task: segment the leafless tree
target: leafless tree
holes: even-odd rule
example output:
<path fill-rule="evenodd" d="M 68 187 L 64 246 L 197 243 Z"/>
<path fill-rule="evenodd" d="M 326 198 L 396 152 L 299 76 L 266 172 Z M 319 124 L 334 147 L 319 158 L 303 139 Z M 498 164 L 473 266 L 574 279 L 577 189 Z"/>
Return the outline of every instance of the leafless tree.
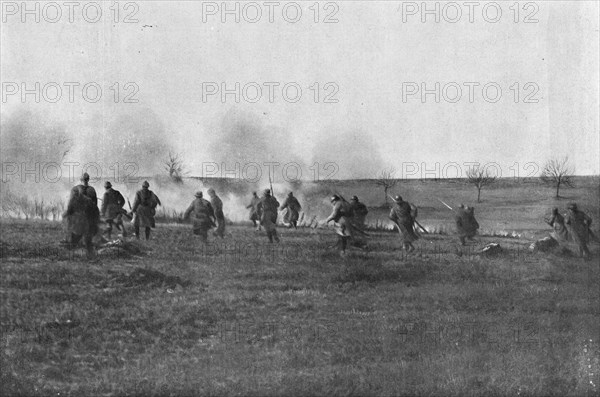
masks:
<path fill-rule="evenodd" d="M 485 167 L 481 167 L 479 164 L 470 168 L 469 169 L 466 174 L 467 178 L 467 183 L 474 185 L 477 189 L 478 193 L 477 198 L 477 203 L 481 202 L 481 190 L 486 187 L 495 183 L 497 179 L 497 176 L 490 174 L 489 170 Z"/>
<path fill-rule="evenodd" d="M 164 168 L 168 173 L 170 178 L 176 182 L 181 183 L 183 182 L 182 178 L 186 173 L 182 157 L 180 154 L 174 154 L 169 151 L 168 158 L 163 162 Z"/>
<path fill-rule="evenodd" d="M 399 183 L 398 179 L 393 178 L 396 170 L 392 167 L 386 169 L 382 170 L 375 181 L 375 185 L 383 187 L 384 191 L 385 199 L 385 203 L 388 204 L 388 191 Z"/>
<path fill-rule="evenodd" d="M 561 185 L 564 185 L 571 188 L 575 187 L 573 179 L 574 168 L 568 164 L 568 156 L 561 159 L 552 159 L 547 161 L 541 173 L 540 178 L 544 183 L 551 185 L 556 188 L 555 198 L 560 198 L 559 193 Z"/>

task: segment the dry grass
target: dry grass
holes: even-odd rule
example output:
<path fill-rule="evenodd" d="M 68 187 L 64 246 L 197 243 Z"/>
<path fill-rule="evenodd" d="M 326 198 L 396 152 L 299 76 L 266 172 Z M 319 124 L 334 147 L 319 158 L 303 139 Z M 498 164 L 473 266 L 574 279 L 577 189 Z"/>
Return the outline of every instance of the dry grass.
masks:
<path fill-rule="evenodd" d="M 417 253 L 407 257 L 401 253 L 394 233 L 372 231 L 371 252 L 351 251 L 347 258 L 340 258 L 330 246 L 336 241 L 332 231 L 319 229 L 281 230 L 282 244 L 273 246 L 265 243 L 266 237 L 248 227 L 229 227 L 230 238 L 202 248 L 187 226 L 159 225 L 152 241 L 138 244 L 147 254 L 141 258 L 99 256 L 98 262 L 87 262 L 83 256 L 60 254 L 55 244 L 62 235 L 58 224 L 51 222 L 2 221 L 1 325 L 3 350 L 1 366 L 3 395 L 359 395 L 533 395 L 590 396 L 598 394 L 599 269 L 596 262 L 586 262 L 555 254 L 528 254 L 526 240 L 481 238 L 473 246 L 458 248 L 453 238 L 435 234 L 419 240 Z M 506 251 L 496 258 L 482 258 L 474 251 L 489 241 L 499 241 Z M 57 255 L 41 257 L 54 249 Z"/>
<path fill-rule="evenodd" d="M 15 217 L 28 217 L 29 221 L 0 219 L 1 238 L 0 321 L 1 334 L 0 381 L 2 395 L 259 395 L 444 395 L 593 396 L 599 393 L 600 270 L 598 245 L 591 246 L 594 261 L 575 259 L 568 249 L 534 254 L 527 249 L 532 239 L 548 233 L 542 219 L 552 206 L 564 207 L 568 200 L 554 201 L 535 185 L 498 184 L 482 194 L 484 202 L 475 209 L 483 234 L 465 248 L 458 245 L 452 229 L 452 214 L 435 203 L 436 195 L 453 204 L 466 202 L 477 193 L 450 182 L 401 182 L 397 191 L 420 207 L 419 220 L 431 233 L 418 240 L 414 255 L 403 254 L 395 232 L 388 230 L 387 207 L 375 207 L 381 194 L 363 181 L 336 183 L 336 189 L 346 196 L 356 194 L 371 207 L 369 251 L 352 251 L 343 259 L 332 246 L 337 239 L 331 229 L 315 227 L 324 214 L 303 213 L 298 231 L 280 228 L 282 244 L 271 245 L 247 224 L 227 227 L 227 238 L 203 247 L 186 224 L 159 224 L 151 241 L 134 243 L 144 254 L 128 255 L 102 252 L 94 263 L 86 260 L 83 250 L 67 251 L 56 244 L 63 236 L 60 223 L 48 221 L 47 202 L 2 200 L 2 210 Z M 597 221 L 598 188 L 596 180 L 565 192 Z M 484 258 L 477 251 L 489 242 L 500 242 L 502 253 Z M 158 216 L 170 223 L 182 214 L 167 207 Z M 327 185 L 317 192 L 327 197 Z"/>

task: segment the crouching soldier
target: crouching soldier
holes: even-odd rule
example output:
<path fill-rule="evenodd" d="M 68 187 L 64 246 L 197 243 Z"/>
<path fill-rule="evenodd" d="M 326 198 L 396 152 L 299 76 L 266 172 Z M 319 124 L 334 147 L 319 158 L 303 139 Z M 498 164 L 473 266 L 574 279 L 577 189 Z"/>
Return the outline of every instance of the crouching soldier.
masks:
<path fill-rule="evenodd" d="M 455 218 L 457 233 L 459 237 L 460 242 L 463 247 L 466 243 L 466 238 L 473 241 L 473 237 L 476 235 L 479 228 L 479 225 L 474 215 L 474 207 L 465 206 L 461 204 L 456 213 Z"/>
<path fill-rule="evenodd" d="M 207 242 L 208 236 L 208 232 L 215 224 L 215 215 L 214 210 L 211 204 L 208 200 L 203 199 L 203 195 L 200 191 L 195 194 L 195 198 L 187 209 L 184 214 L 184 219 L 188 220 L 192 214 L 192 222 L 193 233 L 200 236 L 203 243 Z"/>

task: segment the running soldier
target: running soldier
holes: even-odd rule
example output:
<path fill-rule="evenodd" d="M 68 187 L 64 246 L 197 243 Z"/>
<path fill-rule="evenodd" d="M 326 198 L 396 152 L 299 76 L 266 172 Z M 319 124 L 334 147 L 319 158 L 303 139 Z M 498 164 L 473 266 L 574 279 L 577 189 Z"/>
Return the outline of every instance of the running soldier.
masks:
<path fill-rule="evenodd" d="M 415 224 L 413 215 L 415 214 L 413 207 L 416 208 L 406 201 L 403 200 L 401 196 L 396 196 L 394 199 L 394 205 L 393 205 L 388 218 L 393 221 L 398 228 L 401 239 L 403 249 L 409 253 L 415 250 L 415 249 L 412 243 L 420 238 L 414 231 Z"/>
<path fill-rule="evenodd" d="M 139 239 L 140 227 L 145 228 L 145 239 L 149 241 L 151 228 L 155 228 L 155 220 L 156 208 L 158 205 L 162 205 L 159 199 L 149 188 L 149 183 L 145 180 L 142 185 L 142 189 L 137 191 L 133 207 L 129 215 L 135 214 L 134 226 L 136 238 Z"/>
<path fill-rule="evenodd" d="M 281 207 L 281 211 L 282 210 L 288 209 L 284 217 L 284 223 L 288 224 L 290 229 L 292 227 L 297 228 L 297 224 L 299 217 L 299 212 L 302 208 L 297 198 L 293 196 L 293 192 L 289 192 L 287 197 Z"/>
<path fill-rule="evenodd" d="M 331 200 L 333 208 L 332 212 L 326 220 L 327 225 L 330 221 L 335 221 L 335 230 L 338 235 L 338 245 L 340 249 L 340 255 L 345 257 L 348 242 L 353 236 L 352 218 L 353 214 L 351 205 L 347 202 L 343 200 L 337 195 L 332 195 Z"/>
<path fill-rule="evenodd" d="M 350 203 L 352 207 L 353 215 L 354 213 L 353 221 L 354 225 L 364 230 L 365 224 L 365 220 L 368 213 L 368 209 L 364 203 L 360 202 L 357 196 L 353 196 Z"/>
<path fill-rule="evenodd" d="M 565 220 L 563 216 L 559 213 L 558 208 L 553 208 L 552 215 L 550 219 L 545 221 L 554 229 L 550 234 L 552 238 L 558 242 L 566 242 L 570 240 L 569 232 L 565 224 Z"/>
<path fill-rule="evenodd" d="M 67 244 L 72 248 L 76 247 L 83 236 L 88 258 L 92 258 L 94 254 L 93 243 L 92 244 L 93 237 L 99 232 L 100 213 L 97 204 L 97 197 L 95 189 L 89 185 L 89 175 L 85 172 L 80 179 L 82 183 L 72 188 L 66 212 L 62 216 L 66 219 L 68 238 Z"/>
<path fill-rule="evenodd" d="M 260 198 L 258 196 L 256 192 L 253 192 L 253 196 L 249 205 L 246 206 L 247 209 L 249 209 L 249 219 L 252 221 L 253 225 L 256 229 L 256 231 L 260 231 L 260 215 L 258 206 L 260 202 Z"/>
<path fill-rule="evenodd" d="M 214 233 L 215 236 L 219 237 L 224 238 L 225 234 L 225 219 L 223 209 L 223 205 L 222 201 L 216 194 L 215 190 L 212 188 L 208 189 L 208 193 L 210 197 L 210 202 L 213 209 L 217 227 Z"/>
<path fill-rule="evenodd" d="M 215 217 L 214 210 L 210 202 L 204 199 L 202 192 L 199 191 L 195 194 L 195 198 L 185 212 L 184 216 L 184 220 L 187 220 L 193 212 L 192 223 L 193 221 L 193 233 L 200 236 L 202 242 L 206 243 L 208 239 L 208 230 L 214 226 L 215 222 Z"/>
<path fill-rule="evenodd" d="M 102 202 L 101 211 L 106 223 L 105 233 L 110 241 L 113 226 L 113 222 L 117 229 L 122 228 L 123 237 L 126 237 L 126 233 L 122 218 L 124 210 L 123 207 L 125 203 L 125 200 L 120 192 L 112 188 L 112 184 L 108 180 L 104 186 L 106 190 L 105 191 Z"/>
<path fill-rule="evenodd" d="M 576 203 L 572 203 L 568 205 L 568 211 L 565 219 L 565 223 L 569 229 L 572 239 L 578 246 L 580 256 L 587 259 L 591 255 L 587 246 L 590 239 L 590 235 L 591 233 L 589 229 L 593 220 L 587 214 L 580 210 L 578 208 Z"/>
<path fill-rule="evenodd" d="M 267 233 L 267 237 L 272 244 L 274 239 L 277 243 L 280 241 L 276 228 L 277 215 L 277 211 L 280 204 L 275 197 L 272 196 L 270 189 L 265 189 L 263 196 L 260 201 L 258 205 L 258 209 L 261 216 L 261 224 L 264 228 Z"/>

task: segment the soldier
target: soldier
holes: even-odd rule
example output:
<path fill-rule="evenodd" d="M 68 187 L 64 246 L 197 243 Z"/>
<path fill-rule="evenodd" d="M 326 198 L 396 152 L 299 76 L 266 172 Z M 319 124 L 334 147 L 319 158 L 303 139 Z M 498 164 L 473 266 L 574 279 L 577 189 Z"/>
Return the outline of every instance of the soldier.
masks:
<path fill-rule="evenodd" d="M 192 221 L 193 221 L 193 233 L 201 237 L 202 242 L 207 242 L 208 236 L 208 230 L 214 226 L 215 216 L 214 210 L 210 202 L 204 199 L 202 192 L 198 191 L 195 195 L 196 197 L 185 212 L 184 219 L 188 219 L 191 214 L 194 214 Z"/>
<path fill-rule="evenodd" d="M 76 186 L 71 189 L 70 196 L 66 212 L 62 217 L 66 219 L 67 225 L 67 230 L 69 234 L 69 239 L 68 243 L 71 247 L 75 247 L 83 236 L 87 252 L 88 259 L 92 257 L 94 252 L 93 249 L 92 239 L 98 232 L 98 226 L 100 219 L 100 214 L 97 205 L 97 196 L 94 188 L 89 185 L 89 175 L 85 172 L 81 178 L 81 184 Z"/>
<path fill-rule="evenodd" d="M 398 227 L 402 242 L 402 248 L 408 252 L 415 251 L 415 249 L 412 243 L 420 238 L 414 231 L 414 218 L 413 216 L 415 213 L 412 205 L 406 201 L 403 200 L 401 196 L 396 196 L 394 199 L 394 204 L 390 212 L 389 217 L 396 225 Z"/>
<path fill-rule="evenodd" d="M 558 208 L 553 208 L 552 215 L 550 219 L 545 221 L 554 229 L 550 234 L 552 238 L 559 242 L 565 242 L 570 240 L 569 233 L 567 228 L 565 224 L 565 220 L 563 216 L 558 212 Z"/>
<path fill-rule="evenodd" d="M 360 202 L 357 196 L 353 196 L 350 203 L 352 207 L 353 213 L 354 214 L 353 221 L 354 225 L 360 228 L 365 228 L 365 220 L 368 213 L 368 209 L 364 203 Z"/>
<path fill-rule="evenodd" d="M 270 189 L 265 189 L 263 196 L 260 201 L 258 205 L 258 209 L 261 216 L 261 224 L 265 229 L 268 238 L 271 243 L 274 239 L 278 243 L 280 240 L 276 228 L 277 215 L 277 211 L 280 205 L 276 198 L 272 196 Z"/>
<path fill-rule="evenodd" d="M 474 213 L 474 207 L 465 207 L 462 203 L 457 210 L 455 217 L 457 231 L 461 245 L 465 246 L 466 242 L 465 239 L 468 238 L 473 241 L 473 238 L 477 233 L 478 228 L 479 230 L 479 225 L 475 218 Z"/>
<path fill-rule="evenodd" d="M 113 189 L 111 183 L 107 181 L 104 186 L 106 190 L 103 197 L 101 209 L 101 213 L 105 219 L 106 225 L 105 233 L 110 241 L 111 237 L 113 222 L 118 229 L 122 228 L 124 237 L 127 235 L 122 221 L 123 211 L 123 207 L 125 203 L 125 200 L 119 191 Z"/>
<path fill-rule="evenodd" d="M 246 208 L 250 210 L 249 213 L 249 219 L 252 221 L 253 225 L 256 229 L 256 231 L 260 231 L 260 215 L 258 206 L 260 202 L 260 198 L 258 196 L 256 192 L 253 192 L 253 196 L 250 203 Z"/>
<path fill-rule="evenodd" d="M 592 221 L 590 217 L 578 208 L 576 203 L 572 203 L 568 205 L 568 211 L 565 219 L 565 223 L 568 227 L 573 241 L 578 245 L 580 257 L 589 258 L 590 253 L 587 244 L 590 238 L 590 228 Z"/>
<path fill-rule="evenodd" d="M 210 198 L 211 205 L 213 209 L 216 220 L 217 227 L 214 233 L 214 235 L 219 237 L 224 238 L 225 232 L 225 219 L 223 211 L 223 205 L 222 201 L 216 194 L 215 190 L 211 187 L 208 191 Z"/>
<path fill-rule="evenodd" d="M 129 215 L 136 214 L 134 224 L 136 238 L 139 239 L 140 226 L 145 228 L 145 239 L 149 241 L 151 228 L 155 228 L 155 219 L 156 207 L 161 204 L 160 200 L 149 188 L 149 183 L 145 180 L 142 185 L 142 189 L 137 191 L 136 194 L 133 207 Z"/>
<path fill-rule="evenodd" d="M 350 240 L 353 235 L 353 229 L 351 219 L 352 221 L 353 214 L 351 205 L 347 202 L 343 200 L 337 195 L 332 195 L 331 200 L 333 208 L 332 212 L 326 220 L 326 224 L 333 220 L 335 223 L 335 230 L 339 237 L 338 244 L 341 250 L 340 255 L 344 256 L 347 246 L 348 240 Z"/>
<path fill-rule="evenodd" d="M 281 211 L 287 208 L 287 212 L 284 216 L 284 223 L 288 224 L 290 229 L 292 227 L 297 228 L 297 224 L 299 217 L 299 212 L 302 208 L 297 198 L 293 196 L 293 192 L 289 192 L 287 197 L 281 207 Z"/>

